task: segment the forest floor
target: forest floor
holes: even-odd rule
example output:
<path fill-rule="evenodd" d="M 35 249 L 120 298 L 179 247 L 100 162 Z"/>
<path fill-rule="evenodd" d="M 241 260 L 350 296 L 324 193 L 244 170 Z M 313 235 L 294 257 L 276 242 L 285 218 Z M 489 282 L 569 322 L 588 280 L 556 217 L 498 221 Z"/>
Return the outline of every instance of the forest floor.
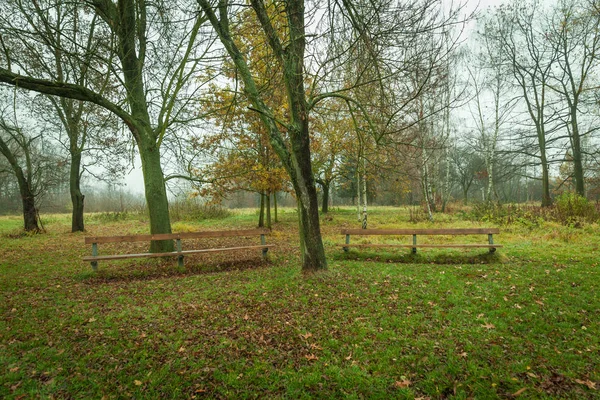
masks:
<path fill-rule="evenodd" d="M 505 246 L 492 255 L 483 249 L 423 249 L 413 256 L 410 249 L 343 251 L 334 244 L 344 242 L 340 228 L 360 227 L 353 209 L 335 209 L 321 219 L 329 267 L 325 273 L 302 275 L 298 253 L 296 212 L 284 208 L 267 241 L 277 245 L 264 263 L 258 251 L 186 257 L 186 266 L 178 269 L 176 260 L 141 259 L 100 262 L 97 274 L 81 258 L 92 253 L 84 243 L 84 236 L 148 233 L 148 219 L 137 215 L 96 214 L 86 216 L 87 233 L 71 234 L 69 215 L 42 215 L 48 233 L 30 236 L 19 235 L 20 217 L 0 217 L 0 398 L 376 398 L 437 399 L 454 398 L 600 398 L 600 230 L 598 225 L 567 226 L 543 221 L 515 221 L 507 226 L 469 221 L 460 213 L 438 216 L 437 223 L 409 222 L 413 209 L 376 207 L 370 211 L 369 228 L 500 227 L 495 242 Z M 173 231 L 255 228 L 257 212 L 241 210 L 216 219 L 174 222 Z M 258 244 L 258 238 L 234 239 L 184 243 L 184 247 L 244 244 Z M 100 245 L 100 254 L 143 251 L 143 244 Z M 431 237 L 428 242 L 462 242 L 465 238 Z M 391 238 L 361 237 L 352 242 L 387 241 Z M 470 239 L 485 243 L 485 236 Z"/>

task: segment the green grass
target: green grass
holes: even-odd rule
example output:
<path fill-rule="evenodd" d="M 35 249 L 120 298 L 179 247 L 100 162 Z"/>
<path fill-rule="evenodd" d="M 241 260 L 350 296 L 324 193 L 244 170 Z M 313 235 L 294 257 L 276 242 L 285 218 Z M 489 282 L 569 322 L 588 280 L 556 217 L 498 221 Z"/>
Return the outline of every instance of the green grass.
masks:
<path fill-rule="evenodd" d="M 509 398 L 517 392 L 519 398 L 600 398 L 600 373 L 599 228 L 592 224 L 577 230 L 545 222 L 541 227 L 504 226 L 495 241 L 506 246 L 491 256 L 485 250 L 425 249 L 412 256 L 409 249 L 386 251 L 351 251 L 347 254 L 333 244 L 343 242 L 340 227 L 358 227 L 353 210 L 341 208 L 322 220 L 330 268 L 326 273 L 304 276 L 300 271 L 297 249 L 295 211 L 284 210 L 269 242 L 278 244 L 267 264 L 256 254 L 225 254 L 187 259 L 183 270 L 172 260 L 134 260 L 100 263 L 98 274 L 79 259 L 91 251 L 83 243 L 84 234 L 70 234 L 68 216 L 54 215 L 45 217 L 48 234 L 29 236 L 15 235 L 20 219 L 0 216 L 0 397 L 9 398 L 383 398 L 482 398 Z M 375 208 L 370 215 L 370 227 L 460 227 L 481 226 L 450 215 L 438 217 L 439 223 L 409 223 L 406 208 Z M 178 221 L 175 230 L 253 228 L 257 218 L 255 211 L 243 211 L 221 220 Z M 89 218 L 87 235 L 148 232 L 145 219 L 130 216 L 118 221 Z M 101 251 L 131 251 L 130 247 L 100 247 Z M 462 238 L 441 237 L 430 240 L 461 242 Z M 382 243 L 390 238 L 368 238 Z"/>

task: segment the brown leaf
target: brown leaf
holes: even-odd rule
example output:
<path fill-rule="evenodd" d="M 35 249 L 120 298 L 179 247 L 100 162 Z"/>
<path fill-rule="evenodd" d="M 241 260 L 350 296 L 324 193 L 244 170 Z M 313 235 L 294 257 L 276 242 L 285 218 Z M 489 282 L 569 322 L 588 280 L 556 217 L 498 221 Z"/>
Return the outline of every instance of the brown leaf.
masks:
<path fill-rule="evenodd" d="M 350 355 L 344 358 L 347 360 L 351 360 L 352 356 L 352 353 L 350 353 Z"/>
<path fill-rule="evenodd" d="M 480 326 L 483 327 L 489 330 L 492 329 L 496 328 L 495 327 L 494 325 L 490 323 L 487 323 Z"/>
<path fill-rule="evenodd" d="M 595 390 L 596 390 L 596 383 L 589 380 L 585 380 L 575 379 L 575 382 L 586 386 L 590 389 Z"/>
<path fill-rule="evenodd" d="M 138 380 L 134 380 L 134 384 L 137 386 L 141 386 L 142 384 L 142 382 Z"/>
<path fill-rule="evenodd" d="M 535 374 L 530 372 L 527 372 L 527 374 L 529 377 L 537 379 L 539 377 Z"/>
<path fill-rule="evenodd" d="M 514 397 L 517 397 L 523 393 L 527 390 L 527 387 L 523 387 L 525 388 L 520 389 L 511 395 Z"/>
<path fill-rule="evenodd" d="M 401 381 L 396 381 L 394 385 L 395 387 L 400 388 L 407 388 L 410 386 L 411 382 L 410 380 L 405 379 Z"/>
<path fill-rule="evenodd" d="M 309 361 L 314 361 L 319 359 L 318 356 L 317 356 L 313 354 L 311 354 L 303 356 Z"/>
<path fill-rule="evenodd" d="M 301 337 L 305 340 L 306 340 L 311 337 L 314 336 L 309 332 L 305 333 L 307 334 L 300 334 L 300 338 Z"/>

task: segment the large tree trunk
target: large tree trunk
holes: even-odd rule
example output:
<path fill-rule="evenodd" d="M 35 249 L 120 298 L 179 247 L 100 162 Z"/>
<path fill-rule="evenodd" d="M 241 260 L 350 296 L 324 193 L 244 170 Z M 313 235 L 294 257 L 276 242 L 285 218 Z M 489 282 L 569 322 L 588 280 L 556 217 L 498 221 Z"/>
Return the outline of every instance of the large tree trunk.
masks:
<path fill-rule="evenodd" d="M 305 178 L 294 184 L 297 194 L 297 198 L 299 221 L 299 232 L 301 259 L 303 271 L 315 271 L 327 268 L 327 264 L 324 249 L 320 232 L 320 225 L 318 209 L 318 202 L 316 192 L 313 184 L 312 190 L 309 188 L 310 184 Z"/>
<path fill-rule="evenodd" d="M 22 193 L 23 219 L 24 217 L 24 230 L 30 232 L 39 232 L 40 230 L 38 223 L 38 217 L 37 210 L 35 206 L 35 199 L 33 194 L 28 187 L 25 189 L 26 193 L 24 194 Z"/>
<path fill-rule="evenodd" d="M 24 222 L 24 230 L 28 232 L 41 232 L 38 224 L 38 215 L 37 210 L 35 204 L 35 196 L 29 183 L 22 174 L 17 174 L 18 183 L 22 199 L 23 214 Z"/>
<path fill-rule="evenodd" d="M 274 208 L 274 222 L 277 223 L 278 223 L 278 209 L 277 196 L 277 192 L 274 192 L 273 196 Z"/>
<path fill-rule="evenodd" d="M 308 107 L 305 96 L 304 65 L 304 53 L 306 41 L 304 13 L 304 2 L 300 0 L 291 0 L 286 3 L 286 10 L 289 26 L 290 37 L 285 49 L 282 54 L 284 78 L 289 101 L 292 127 L 289 132 L 291 139 L 291 176 L 297 197 L 299 212 L 299 226 L 302 267 L 303 271 L 313 271 L 327 269 L 327 263 L 320 230 L 319 214 L 317 194 L 311 162 Z"/>
<path fill-rule="evenodd" d="M 22 169 L 15 164 L 13 167 L 17 180 L 22 201 L 22 207 L 24 223 L 24 231 L 37 233 L 41 231 L 38 222 L 38 213 L 35 204 L 35 195 L 32 186 L 32 182 L 25 175 Z"/>
<path fill-rule="evenodd" d="M 265 197 L 264 192 L 261 191 L 259 194 L 260 198 L 259 215 L 258 227 L 264 227 L 265 225 L 264 221 L 265 209 Z"/>
<path fill-rule="evenodd" d="M 367 205 L 368 201 L 367 196 L 367 190 L 366 159 L 367 158 L 363 157 L 363 175 L 362 196 L 363 200 L 362 221 L 362 229 L 367 229 Z"/>
<path fill-rule="evenodd" d="M 72 205 L 72 232 L 84 231 L 84 196 L 81 191 L 80 186 L 80 178 L 81 174 L 80 170 L 81 166 L 81 151 L 71 152 L 70 179 L 70 193 Z"/>
<path fill-rule="evenodd" d="M 320 230 L 320 225 L 317 193 L 311 163 L 310 142 L 308 128 L 308 116 L 303 99 L 304 94 L 302 81 L 296 89 L 301 92 L 295 100 L 291 102 L 292 115 L 297 115 L 294 122 L 298 130 L 291 130 L 292 142 L 292 152 L 291 156 L 292 167 L 290 171 L 291 180 L 295 190 L 298 205 L 300 246 L 302 266 L 302 270 L 306 272 L 321 270 L 328 268 Z"/>
<path fill-rule="evenodd" d="M 578 127 L 577 116 L 577 112 L 576 108 L 571 111 L 571 124 L 572 128 L 571 137 L 571 143 L 573 160 L 573 172 L 574 176 L 576 193 L 581 196 L 585 196 L 584 172 L 583 169 L 583 161 L 581 145 L 581 140 Z"/>
<path fill-rule="evenodd" d="M 321 185 L 322 187 L 323 192 L 322 205 L 322 213 L 328 213 L 329 195 L 330 188 L 330 184 L 327 182 L 326 184 L 325 182 Z"/>
<path fill-rule="evenodd" d="M 38 223 L 38 214 L 35 205 L 35 195 L 32 187 L 31 166 L 29 163 L 28 174 L 26 175 L 14 154 L 0 136 L 0 152 L 6 159 L 10 165 L 16 177 L 22 201 L 22 207 L 24 222 L 24 230 L 30 232 L 41 232 Z M 25 153 L 28 160 L 29 158 L 29 147 L 24 147 L 22 149 Z"/>
<path fill-rule="evenodd" d="M 548 207 L 552 205 L 552 199 L 550 195 L 549 174 L 549 170 L 548 163 L 546 158 L 545 153 L 542 153 L 541 163 L 542 169 L 542 198 L 541 207 Z"/>
<path fill-rule="evenodd" d="M 360 222 L 361 220 L 361 212 L 360 207 L 362 202 L 361 201 L 361 190 L 360 181 L 361 183 L 360 176 L 360 172 L 358 167 L 357 165 L 356 174 L 356 190 L 357 188 L 356 195 L 357 199 L 356 203 L 357 209 L 357 221 Z"/>
<path fill-rule="evenodd" d="M 139 148 L 142 165 L 142 169 L 144 180 L 145 194 L 150 222 L 150 230 L 152 234 L 160 234 L 171 233 L 171 227 L 167 196 L 159 148 L 154 144 L 144 145 L 140 143 Z M 174 251 L 173 240 L 166 240 L 164 241 L 151 241 L 150 252 L 165 252 Z"/>
<path fill-rule="evenodd" d="M 271 229 L 272 226 L 271 221 L 271 196 L 270 192 L 267 191 L 266 194 L 265 199 L 266 197 L 266 214 L 267 228 Z"/>

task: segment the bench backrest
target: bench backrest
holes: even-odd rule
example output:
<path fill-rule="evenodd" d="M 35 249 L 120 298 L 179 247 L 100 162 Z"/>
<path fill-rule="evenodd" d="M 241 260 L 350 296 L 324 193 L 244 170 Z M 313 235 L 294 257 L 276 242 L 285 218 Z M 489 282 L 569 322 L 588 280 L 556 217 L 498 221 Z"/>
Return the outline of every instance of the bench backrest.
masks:
<path fill-rule="evenodd" d="M 136 235 L 114 236 L 85 237 L 85 244 L 99 243 L 139 242 L 144 241 L 166 240 L 185 239 L 203 238 L 224 237 L 238 237 L 247 236 L 266 235 L 270 233 L 270 230 L 266 229 L 250 229 L 246 230 L 207 231 L 174 233 L 170 234 L 150 234 Z"/>
<path fill-rule="evenodd" d="M 444 228 L 440 229 L 342 229 L 340 234 L 349 235 L 460 235 L 483 234 L 499 234 L 499 228 L 475 228 L 455 229 Z"/>

